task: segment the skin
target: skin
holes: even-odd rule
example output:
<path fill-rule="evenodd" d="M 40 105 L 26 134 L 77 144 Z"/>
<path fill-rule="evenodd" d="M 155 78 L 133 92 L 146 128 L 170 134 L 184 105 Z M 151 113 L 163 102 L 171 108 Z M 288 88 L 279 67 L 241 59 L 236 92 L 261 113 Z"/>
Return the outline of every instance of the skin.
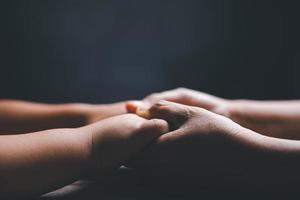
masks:
<path fill-rule="evenodd" d="M 13 100 L 0 100 L 0 134 L 16 134 L 32 132 L 56 128 L 73 128 L 83 126 L 110 117 L 126 113 L 125 104 L 124 102 L 104 105 L 97 105 L 77 103 L 61 104 L 49 104 L 35 103 Z"/>
<path fill-rule="evenodd" d="M 241 126 L 228 118 L 201 108 L 183 105 L 166 101 L 160 101 L 152 106 L 149 111 L 152 117 L 163 119 L 169 122 L 173 131 L 161 136 L 154 145 L 139 155 L 136 161 L 133 165 L 149 174 L 156 176 L 176 175 L 177 177 L 181 174 L 188 176 L 195 176 L 199 175 L 203 176 L 261 174 L 261 175 L 272 174 L 298 173 L 300 165 L 300 141 L 275 138 L 263 135 Z"/>
<path fill-rule="evenodd" d="M 282 101 L 265 101 L 243 100 L 233 100 L 225 99 L 210 95 L 205 93 L 183 88 L 179 88 L 177 89 L 171 90 L 159 93 L 155 93 L 146 97 L 144 100 L 145 104 L 149 106 L 161 100 L 166 100 L 182 104 L 204 108 L 210 111 L 227 117 L 239 124 L 262 134 L 273 137 L 300 140 L 300 100 Z"/>
<path fill-rule="evenodd" d="M 152 120 L 148 121 L 134 115 L 123 115 L 106 119 L 90 125 L 79 128 L 56 129 L 19 135 L 15 134 L 52 128 L 69 127 L 77 127 L 115 115 L 123 113 L 125 108 L 124 103 L 112 105 L 108 107 L 82 104 L 64 104 L 56 105 L 38 104 L 16 101 L 0 101 L 0 108 L 0 127 L 4 135 L 0 136 L 0 189 L 1 197 L 9 199 L 32 196 L 48 192 L 82 178 L 96 177 L 100 178 L 112 173 L 122 165 L 134 160 L 130 164 L 144 170 L 149 174 L 162 175 L 173 174 L 177 176 L 183 174 L 212 176 L 219 174 L 238 174 L 297 173 L 299 168 L 300 141 L 281 139 L 286 138 L 298 139 L 299 105 L 298 101 L 278 102 L 265 102 L 233 100 L 228 100 L 186 89 L 176 89 L 176 90 L 150 95 L 139 105 L 142 111 L 151 106 L 147 118 L 159 118 L 166 121 Z M 187 106 L 159 100 L 165 99 L 192 106 Z M 172 131 L 160 137 L 168 129 L 167 120 L 171 126 Z M 259 130 L 262 134 L 248 129 Z M 27 184 L 29 179 L 31 184 Z"/>
<path fill-rule="evenodd" d="M 163 120 L 147 120 L 132 114 L 125 114 L 103 120 L 84 127 L 63 129 L 55 129 L 32 133 L 13 135 L 0 135 L 0 189 L 1 199 L 11 199 L 33 197 L 51 191 L 60 187 L 71 183 L 81 178 L 102 178 L 116 171 L 121 165 L 125 164 L 139 152 L 143 150 L 157 138 L 164 133 L 168 131 L 168 124 Z"/>

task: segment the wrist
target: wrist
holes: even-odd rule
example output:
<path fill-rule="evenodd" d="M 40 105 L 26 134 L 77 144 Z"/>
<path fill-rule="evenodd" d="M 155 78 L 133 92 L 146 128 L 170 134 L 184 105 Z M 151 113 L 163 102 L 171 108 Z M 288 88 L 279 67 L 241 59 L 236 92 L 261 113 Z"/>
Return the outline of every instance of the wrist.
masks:
<path fill-rule="evenodd" d="M 91 120 L 92 120 L 93 114 L 96 111 L 94 110 L 98 110 L 102 107 L 98 105 L 97 104 L 97 108 L 96 105 L 80 103 L 72 103 L 70 104 L 66 104 L 65 107 L 65 112 L 69 114 L 70 118 L 72 118 L 73 119 L 75 124 L 76 124 L 76 127 L 84 126 L 90 124 Z"/>
<path fill-rule="evenodd" d="M 231 119 L 235 111 L 235 102 L 234 100 L 222 99 L 221 99 L 217 106 L 211 111 L 213 112 L 226 117 Z"/>
<path fill-rule="evenodd" d="M 241 120 L 243 115 L 244 110 L 243 112 L 244 107 L 243 105 L 245 104 L 244 100 L 226 100 L 223 105 L 224 105 L 221 110 L 221 115 L 222 115 L 238 123 L 242 121 Z"/>
<path fill-rule="evenodd" d="M 227 118 L 226 118 L 228 121 L 224 123 L 222 130 L 225 136 L 228 137 L 232 138 L 239 146 L 245 150 L 246 150 L 251 153 L 267 153 L 268 155 L 277 154 L 279 155 L 285 152 L 287 152 L 293 149 L 291 144 L 289 144 L 290 142 L 291 141 L 271 137 L 263 135 L 250 129 L 244 127 Z"/>

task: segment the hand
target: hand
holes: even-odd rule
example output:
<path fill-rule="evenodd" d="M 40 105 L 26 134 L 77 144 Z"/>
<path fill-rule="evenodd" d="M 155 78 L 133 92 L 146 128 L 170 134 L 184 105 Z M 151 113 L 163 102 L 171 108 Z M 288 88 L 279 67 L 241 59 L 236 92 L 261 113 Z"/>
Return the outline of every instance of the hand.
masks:
<path fill-rule="evenodd" d="M 230 100 L 228 100 L 214 96 L 201 92 L 189 89 L 183 88 L 179 88 L 167 91 L 166 91 L 159 93 L 155 93 L 148 96 L 143 100 L 145 104 L 152 105 L 156 103 L 160 100 L 165 100 L 174 102 L 187 105 L 192 106 L 200 107 L 219 114 L 226 116 L 228 116 L 229 108 L 230 104 Z"/>
<path fill-rule="evenodd" d="M 250 169 L 263 169 L 263 163 L 267 160 L 264 153 L 269 151 L 265 136 L 258 134 L 240 126 L 226 117 L 216 114 L 201 108 L 182 105 L 165 101 L 159 101 L 149 109 L 151 117 L 164 119 L 169 122 L 174 130 L 160 137 L 154 145 L 141 154 L 133 165 L 141 169 L 146 170 L 148 174 L 163 174 L 163 175 L 175 173 L 177 175 L 183 174 L 188 175 L 196 175 L 237 174 L 245 172 Z"/>
<path fill-rule="evenodd" d="M 109 174 L 113 172 L 132 158 L 139 152 L 145 148 L 161 135 L 168 131 L 168 125 L 166 121 L 157 119 L 146 120 L 133 114 L 126 114 L 103 120 L 97 123 L 81 128 L 85 130 L 84 133 L 88 129 L 90 133 L 89 145 L 91 150 L 91 166 L 93 174 L 97 174 L 101 176 Z"/>
<path fill-rule="evenodd" d="M 187 105 L 200 107 L 229 118 L 240 125 L 265 135 L 273 137 L 298 140 L 300 137 L 299 131 L 300 111 L 300 104 L 298 100 L 290 101 L 266 101 L 244 100 L 240 99 L 236 100 L 230 100 L 217 97 L 204 93 L 183 88 L 172 90 L 160 93 L 156 93 L 149 96 L 144 99 L 144 107 L 148 105 L 152 105 L 160 100 L 167 100 Z"/>

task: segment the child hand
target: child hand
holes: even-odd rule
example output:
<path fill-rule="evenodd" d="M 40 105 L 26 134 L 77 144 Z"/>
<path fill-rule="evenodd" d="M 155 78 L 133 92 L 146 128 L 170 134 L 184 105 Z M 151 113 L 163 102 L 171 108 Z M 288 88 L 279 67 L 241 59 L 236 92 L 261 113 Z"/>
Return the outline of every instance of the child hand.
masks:
<path fill-rule="evenodd" d="M 83 129 L 88 130 L 89 134 L 90 159 L 90 165 L 93 173 L 101 176 L 109 174 L 127 162 L 150 144 L 157 138 L 168 131 L 168 125 L 166 121 L 158 119 L 147 120 L 133 114 L 126 114 L 106 119 L 82 128 Z"/>

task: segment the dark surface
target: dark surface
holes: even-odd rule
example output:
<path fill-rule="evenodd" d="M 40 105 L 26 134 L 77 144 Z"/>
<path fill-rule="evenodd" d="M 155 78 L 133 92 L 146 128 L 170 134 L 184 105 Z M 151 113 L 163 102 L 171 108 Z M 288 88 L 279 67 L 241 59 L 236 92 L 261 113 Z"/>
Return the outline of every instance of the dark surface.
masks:
<path fill-rule="evenodd" d="M 155 180 L 132 171 L 122 170 L 111 179 L 101 182 L 79 182 L 46 195 L 37 200 L 99 200 L 97 199 L 122 200 L 127 199 L 136 200 L 140 199 L 147 200 L 171 200 L 200 199 L 286 199 L 291 199 L 299 196 L 300 193 L 298 189 L 299 183 L 298 178 L 274 176 L 266 177 L 194 177 L 186 179 L 180 179 L 176 177 L 165 177 L 161 179 Z"/>
<path fill-rule="evenodd" d="M 35 0 L 27 1 L 3 0 L 0 6 L 1 19 L 0 48 L 1 53 L 0 66 L 0 98 L 17 98 L 37 101 L 54 102 L 68 101 L 107 102 L 140 98 L 152 92 L 181 86 L 193 88 L 226 97 L 237 98 L 282 99 L 299 97 L 299 80 L 298 82 L 300 52 L 299 37 L 299 1 L 261 0 L 244 1 L 232 0 L 172 0 L 167 1 L 121 0 L 62 0 L 58 1 L 48 0 L 43 1 Z"/>

